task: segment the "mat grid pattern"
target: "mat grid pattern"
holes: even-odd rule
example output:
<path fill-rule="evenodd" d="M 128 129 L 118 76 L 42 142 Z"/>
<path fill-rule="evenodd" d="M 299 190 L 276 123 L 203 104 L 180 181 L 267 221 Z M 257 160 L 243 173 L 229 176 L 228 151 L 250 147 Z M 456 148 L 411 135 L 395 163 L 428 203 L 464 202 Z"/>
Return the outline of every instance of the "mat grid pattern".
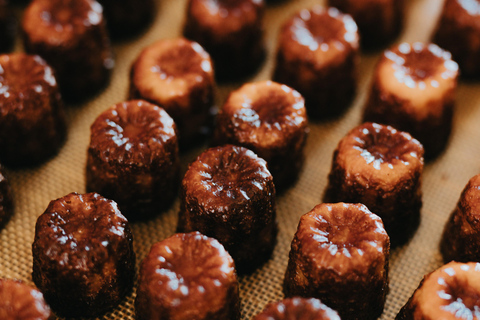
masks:
<path fill-rule="evenodd" d="M 0 276 L 21 279 L 32 284 L 31 272 L 32 266 L 31 247 L 36 219 L 45 209 L 50 201 L 74 191 L 81 193 L 85 192 L 85 166 L 90 126 L 98 114 L 113 104 L 126 99 L 130 65 L 142 48 L 158 39 L 181 36 L 186 0 L 159 0 L 156 20 L 146 32 L 137 39 L 114 45 L 116 64 L 110 86 L 98 96 L 83 105 L 68 107 L 68 139 L 58 155 L 47 163 L 32 169 L 16 170 L 7 170 L 15 195 L 15 214 L 4 230 L 0 231 Z M 438 246 L 444 223 L 456 204 L 461 191 L 471 177 L 480 172 L 480 83 L 463 83 L 459 85 L 454 127 L 447 151 L 435 161 L 426 165 L 423 178 L 424 202 L 421 225 L 410 243 L 393 251 L 390 260 L 390 289 L 382 320 L 392 320 L 426 273 L 438 268 L 442 264 Z M 277 198 L 279 232 L 278 241 L 273 256 L 266 264 L 251 275 L 240 278 L 240 291 L 242 302 L 242 319 L 250 319 L 269 302 L 283 298 L 281 288 L 291 242 L 301 215 L 307 212 L 320 202 L 321 196 L 326 185 L 333 152 L 339 140 L 352 128 L 359 123 L 362 109 L 374 66 L 381 51 L 362 55 L 358 70 L 359 78 L 358 94 L 351 108 L 339 119 L 325 123 L 312 123 L 306 149 L 306 161 L 304 170 L 297 184 Z M 325 2 L 310 0 L 286 0 L 281 3 L 268 6 L 265 19 L 266 29 L 265 41 L 268 51 L 267 60 L 261 71 L 247 81 L 269 79 L 273 66 L 273 57 L 280 25 L 295 11 Z M 408 9 L 405 29 L 398 41 L 428 41 L 443 2 L 439 0 L 406 0 Z M 168 211 L 149 221 L 133 225 L 134 239 L 138 265 L 148 252 L 152 244 L 174 234 L 179 203 L 178 198 Z M 134 319 L 133 303 L 135 292 L 131 293 L 116 309 L 105 315 L 102 319 Z M 238 87 L 240 83 L 219 86 L 217 93 L 217 104 L 221 105 L 230 91 Z M 187 165 L 207 146 L 200 146 L 182 157 L 183 173 Z M 23 50 L 18 43 L 17 51 Z"/>

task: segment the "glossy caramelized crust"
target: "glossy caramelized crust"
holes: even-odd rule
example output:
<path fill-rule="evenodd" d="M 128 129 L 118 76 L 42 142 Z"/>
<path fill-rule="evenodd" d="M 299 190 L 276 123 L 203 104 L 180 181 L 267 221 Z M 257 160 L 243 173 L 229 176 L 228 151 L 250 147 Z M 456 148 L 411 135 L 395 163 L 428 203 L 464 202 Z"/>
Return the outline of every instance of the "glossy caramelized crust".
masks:
<path fill-rule="evenodd" d="M 4 227 L 14 213 L 14 207 L 11 188 L 6 176 L 5 176 L 3 167 L 0 164 L 0 228 Z"/>
<path fill-rule="evenodd" d="M 410 43 L 403 43 L 384 52 L 376 67 L 371 90 L 364 112 L 364 121 L 371 121 L 391 125 L 400 130 L 408 132 L 425 146 L 427 159 L 433 158 L 443 151 L 447 143 L 451 131 L 458 74 L 458 65 L 451 59 L 451 55 L 434 44 Z"/>
<path fill-rule="evenodd" d="M 440 245 L 440 250 L 443 256 L 444 261 L 447 262 L 454 260 L 463 262 L 474 261 L 480 261 L 480 175 L 477 175 L 469 180 L 462 193 L 456 207 L 452 213 L 445 227 Z"/>
<path fill-rule="evenodd" d="M 395 320 L 433 320 L 442 319 L 447 320 L 466 319 L 479 320 L 480 316 L 479 310 L 480 306 L 480 264 L 472 262 L 467 263 L 451 262 L 425 276 L 421 283 L 412 296 L 396 317 Z"/>
<path fill-rule="evenodd" d="M 164 240 L 153 245 L 149 253 L 142 263 L 139 278 L 139 284 L 135 301 L 136 319 L 141 320 L 234 320 L 240 318 L 240 310 L 238 286 L 234 263 L 230 255 L 218 241 L 196 232 L 184 234 L 176 234 Z"/>
<path fill-rule="evenodd" d="M 179 231 L 188 232 L 197 230 L 220 241 L 232 256 L 236 263 L 238 270 L 243 273 L 251 272 L 270 257 L 276 242 L 277 227 L 276 222 L 275 189 L 272 176 L 267 169 L 266 162 L 251 151 L 242 147 L 228 145 L 221 147 L 212 148 L 202 153 L 189 167 L 182 182 L 182 190 L 178 226 Z"/>
<path fill-rule="evenodd" d="M 268 304 L 262 312 L 252 319 L 254 320 L 340 320 L 338 313 L 325 305 L 320 300 L 313 298 L 304 298 L 297 297 L 293 298 L 288 298 L 281 301 L 275 302 Z"/>
<path fill-rule="evenodd" d="M 288 265 L 284 281 L 284 292 L 286 297 L 300 296 L 317 298 L 332 308 L 338 311 L 342 319 L 375 319 L 382 313 L 388 288 L 388 268 L 390 241 L 380 218 L 371 212 L 363 204 L 348 204 L 344 203 L 328 204 L 324 203 L 316 206 L 313 210 L 301 217 L 296 234 L 292 242 Z"/>
<path fill-rule="evenodd" d="M 37 54 L 43 57 L 55 70 L 57 79 L 63 95 L 67 98 L 73 100 L 82 100 L 87 96 L 96 92 L 108 82 L 111 70 L 114 64 L 109 41 L 102 12 L 103 10 L 100 4 L 93 0 L 33 0 L 24 12 L 22 23 L 24 45 L 26 52 Z"/>
<path fill-rule="evenodd" d="M 407 133 L 399 131 L 389 126 L 380 125 L 375 123 L 364 123 L 350 131 L 339 143 L 333 155 L 332 166 L 329 176 L 329 183 L 325 195 L 325 200 L 331 202 L 340 202 L 364 203 L 371 211 L 380 216 L 390 237 L 393 246 L 405 243 L 417 228 L 420 220 L 420 210 L 422 205 L 421 180 L 424 165 L 422 145 Z"/>
<path fill-rule="evenodd" d="M 35 237 L 32 248 L 33 254 L 33 280 L 43 294 L 55 313 L 67 317 L 91 317 L 100 315 L 120 302 L 123 298 L 132 288 L 135 271 L 135 254 L 133 250 L 133 240 L 131 230 L 128 222 L 118 209 L 116 203 L 95 193 L 83 194 L 72 193 L 61 198 L 51 201 L 45 212 L 37 220 L 35 231 Z"/>
<path fill-rule="evenodd" d="M 198 42 L 211 54 L 215 65 L 216 75 L 219 79 L 237 79 L 255 71 L 263 60 L 265 53 L 263 42 L 263 29 L 262 24 L 265 8 L 264 0 L 188 0 L 186 20 L 183 32 L 186 37 Z"/>
<path fill-rule="evenodd" d="M 480 76 L 480 64 L 479 60 L 480 52 L 480 0 L 446 0 L 435 32 L 434 31 L 433 42 L 451 52 L 455 60 L 460 66 L 463 76 L 476 77 Z"/>
<path fill-rule="evenodd" d="M 0 159 L 4 164 L 16 166 L 35 164 L 45 160 L 56 153 L 63 143 L 66 132 L 65 116 L 61 99 L 52 69 L 38 56 L 32 56 L 21 53 L 16 53 L 0 56 Z"/>
<path fill-rule="evenodd" d="M 357 27 L 351 16 L 342 14 L 335 8 L 326 9 L 321 6 L 316 6 L 309 10 L 305 9 L 292 16 L 282 27 L 280 34 L 275 68 L 273 78 L 277 82 L 285 84 L 297 90 L 305 97 L 307 110 L 311 117 L 321 119 L 339 114 L 348 106 L 356 90 L 355 67 L 358 56 L 358 36 Z"/>
<path fill-rule="evenodd" d="M 11 50 L 13 46 L 14 42 L 15 35 L 16 23 L 13 13 L 9 5 L 6 0 L 0 0 L 0 52 L 7 52 Z"/>
<path fill-rule="evenodd" d="M 104 14 L 109 32 L 112 37 L 120 39 L 132 36 L 145 29 L 152 21 L 156 13 L 156 8 L 154 0 L 99 0 L 99 3 L 104 7 Z"/>
<path fill-rule="evenodd" d="M 392 41 L 401 31 L 403 24 L 405 5 L 405 0 L 365 0 L 361 1 L 351 0 L 328 0 L 330 6 L 338 8 L 341 11 L 351 15 L 357 24 L 360 33 L 362 45 L 368 48 L 377 47 Z"/>
<path fill-rule="evenodd" d="M 214 131 L 213 144 L 220 145 L 228 143 L 243 146 L 252 150 L 267 161 L 269 169 L 274 177 L 276 187 L 282 189 L 292 184 L 298 176 L 304 161 L 303 151 L 306 141 L 308 129 L 308 124 L 303 97 L 296 91 L 286 86 L 270 81 L 247 83 L 230 94 L 227 100 L 217 115 L 216 124 Z"/>
<path fill-rule="evenodd" d="M 49 307 L 46 303 L 41 292 L 34 288 L 26 284 L 19 281 L 8 279 L 0 279 L 0 319 L 5 320 L 54 320 Z"/>
<path fill-rule="evenodd" d="M 176 127 L 171 117 L 161 108 L 142 100 L 133 100 L 116 104 L 99 115 L 91 127 L 91 141 L 88 149 L 87 168 L 87 190 L 97 192 L 108 198 L 115 200 L 124 214 L 132 221 L 147 218 L 157 214 L 170 205 L 174 199 L 179 181 L 179 157 Z"/>
<path fill-rule="evenodd" d="M 182 38 L 166 39 L 158 41 L 143 50 L 132 65 L 130 83 L 130 99 L 144 99 L 158 105 L 162 106 L 175 121 L 178 127 L 181 147 L 187 144 L 193 144 L 208 124 L 211 116 L 210 111 L 214 103 L 213 91 L 215 84 L 213 70 L 209 54 L 197 43 Z"/>

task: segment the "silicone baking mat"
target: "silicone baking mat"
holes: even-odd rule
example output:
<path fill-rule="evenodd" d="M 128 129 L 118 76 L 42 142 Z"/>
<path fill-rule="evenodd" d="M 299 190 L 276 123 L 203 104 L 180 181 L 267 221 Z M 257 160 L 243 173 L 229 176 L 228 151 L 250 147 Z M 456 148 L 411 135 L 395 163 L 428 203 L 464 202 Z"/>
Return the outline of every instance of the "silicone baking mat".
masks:
<path fill-rule="evenodd" d="M 143 47 L 159 39 L 180 36 L 184 18 L 186 0 L 160 0 L 156 20 L 144 34 L 133 40 L 114 44 L 116 63 L 110 86 L 95 98 L 80 106 L 68 106 L 68 139 L 58 155 L 46 163 L 32 169 L 7 170 L 15 195 L 15 214 L 4 230 L 0 231 L 0 277 L 19 278 L 32 284 L 31 274 L 32 264 L 31 247 L 36 219 L 45 209 L 50 201 L 74 191 L 81 193 L 85 192 L 85 174 L 86 152 L 89 141 L 89 127 L 98 114 L 113 104 L 126 99 L 130 65 Z M 438 245 L 444 223 L 454 207 L 461 191 L 471 177 L 480 172 L 480 124 L 480 84 L 460 82 L 457 93 L 457 102 L 452 135 L 447 151 L 435 161 L 426 165 L 423 178 L 423 204 L 421 225 L 410 243 L 393 251 L 390 260 L 390 289 L 382 319 L 393 319 L 425 274 L 442 265 Z M 339 140 L 353 127 L 359 124 L 362 109 L 374 66 L 381 52 L 362 54 L 358 70 L 359 90 L 354 102 L 347 112 L 338 119 L 325 123 L 310 123 L 311 129 L 306 148 L 306 161 L 302 175 L 296 185 L 277 197 L 279 231 L 277 244 L 272 258 L 261 268 L 249 276 L 239 277 L 242 304 L 242 319 L 250 319 L 269 302 L 283 298 L 281 287 L 287 262 L 290 245 L 300 217 L 319 203 L 326 184 L 333 152 Z M 278 32 L 281 23 L 297 10 L 325 2 L 316 0 L 286 0 L 280 3 L 268 5 L 265 18 L 266 33 L 265 40 L 268 51 L 267 61 L 259 72 L 247 81 L 270 79 Z M 443 4 L 441 0 L 406 0 L 407 11 L 404 31 L 397 41 L 428 41 Z M 178 198 L 169 210 L 151 221 L 133 224 L 135 249 L 137 254 L 137 267 L 148 252 L 152 244 L 174 234 L 179 203 Z M 133 303 L 136 292 L 132 292 L 116 309 L 105 315 L 102 319 L 134 319 Z M 238 87 L 241 83 L 218 86 L 217 103 L 221 104 L 230 91 Z M 182 157 L 183 170 L 206 146 L 202 145 Z M 17 44 L 17 51 L 23 50 Z"/>

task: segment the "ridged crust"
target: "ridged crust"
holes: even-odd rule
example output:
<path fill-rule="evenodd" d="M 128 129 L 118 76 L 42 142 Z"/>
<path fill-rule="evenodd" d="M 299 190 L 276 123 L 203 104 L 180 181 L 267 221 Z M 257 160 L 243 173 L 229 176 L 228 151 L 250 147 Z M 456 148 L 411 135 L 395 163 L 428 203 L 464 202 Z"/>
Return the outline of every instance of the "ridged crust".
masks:
<path fill-rule="evenodd" d="M 305 9 L 292 16 L 281 28 L 275 68 L 273 78 L 277 82 L 285 84 L 297 90 L 304 96 L 309 116 L 316 119 L 323 119 L 338 115 L 347 108 L 356 91 L 356 80 L 355 71 L 358 58 L 358 38 L 357 27 L 351 16 L 342 14 L 335 8 L 324 9 L 320 6 L 316 6 L 309 10 Z"/>
<path fill-rule="evenodd" d="M 221 1 L 203 0 L 189 0 L 187 7 L 186 20 L 183 32 L 186 37 L 200 43 L 211 55 L 214 62 L 217 78 L 222 80 L 235 79 L 248 75 L 257 69 L 264 58 L 265 52 L 263 41 L 263 28 L 262 23 L 265 7 L 263 0 L 225 0 Z"/>
<path fill-rule="evenodd" d="M 251 272 L 270 257 L 276 242 L 277 227 L 276 222 L 275 189 L 272 177 L 266 167 L 265 161 L 246 148 L 227 145 L 222 147 L 212 148 L 204 152 L 190 166 L 183 180 L 178 227 L 178 231 L 187 232 L 197 230 L 220 241 L 234 258 L 238 269 L 242 273 Z"/>
<path fill-rule="evenodd" d="M 296 91 L 284 85 L 269 81 L 247 83 L 237 90 L 231 93 L 217 115 L 213 141 L 213 145 L 231 144 L 240 145 L 250 149 L 267 161 L 268 167 L 274 177 L 275 185 L 279 191 L 291 185 L 297 178 L 303 165 L 304 159 L 303 151 L 306 141 L 308 130 L 308 122 L 303 97 Z"/>
<path fill-rule="evenodd" d="M 388 288 L 388 269 L 390 242 L 387 234 L 379 217 L 372 213 L 363 204 L 353 204 L 338 203 L 334 204 L 320 204 L 307 214 L 303 215 L 292 243 L 287 269 L 284 281 L 284 292 L 287 297 L 300 296 L 317 298 L 338 311 L 342 319 L 371 319 L 379 317 L 382 312 Z"/>
<path fill-rule="evenodd" d="M 217 240 L 205 236 L 197 232 L 184 234 L 176 234 L 164 240 L 153 245 L 149 253 L 142 263 L 139 278 L 139 285 L 135 302 L 136 316 L 138 320 L 232 320 L 240 319 L 240 310 L 238 284 L 233 259 Z"/>
<path fill-rule="evenodd" d="M 23 39 L 26 52 L 40 55 L 54 68 L 61 91 L 64 97 L 71 100 L 81 100 L 96 92 L 107 84 L 114 62 L 102 12 L 103 10 L 100 4 L 93 0 L 33 0 L 25 11 L 22 22 Z"/>
<path fill-rule="evenodd" d="M 452 60 L 449 53 L 432 44 L 412 43 L 414 44 L 404 43 L 385 51 L 378 63 L 375 70 L 372 85 L 363 115 L 363 121 L 368 121 L 391 125 L 397 129 L 408 132 L 424 145 L 427 159 L 432 159 L 439 155 L 446 147 L 451 132 L 458 74 L 458 65 Z"/>
<path fill-rule="evenodd" d="M 392 242 L 392 247 L 405 243 L 417 228 L 420 218 L 420 210 L 422 205 L 421 180 L 421 175 L 423 171 L 423 148 L 421 144 L 407 133 L 398 131 L 391 127 L 372 123 L 365 123 L 351 130 L 339 143 L 333 155 L 332 166 L 329 176 L 329 183 L 325 193 L 324 200 L 328 202 L 340 202 L 363 203 L 373 212 L 381 217 Z"/>
<path fill-rule="evenodd" d="M 137 220 L 151 217 L 159 213 L 170 205 L 174 198 L 179 178 L 179 166 L 178 142 L 175 125 L 172 119 L 162 108 L 141 100 L 131 100 L 113 106 L 99 115 L 91 127 L 91 141 L 88 149 L 87 168 L 87 190 L 98 192 L 107 197 L 117 201 L 124 214 L 132 220 Z"/>
<path fill-rule="evenodd" d="M 37 220 L 35 231 L 35 237 L 32 248 L 33 254 L 33 271 L 32 276 L 35 283 L 44 294 L 46 299 L 56 313 L 68 317 L 93 317 L 101 314 L 119 303 L 132 288 L 135 271 L 135 254 L 133 250 L 133 239 L 129 223 L 119 211 L 115 202 L 106 199 L 95 193 L 81 195 L 72 193 L 64 197 L 51 201 L 45 212 Z"/>
<path fill-rule="evenodd" d="M 465 187 L 455 208 L 445 226 L 440 244 L 440 248 L 444 261 L 448 262 L 453 260 L 461 262 L 480 261 L 480 242 L 479 238 L 480 232 L 480 175 L 476 175 L 470 179 L 468 183 Z"/>
<path fill-rule="evenodd" d="M 5 175 L 3 167 L 0 164 L 0 229 L 4 227 L 14 213 L 14 207 L 11 188 L 8 180 Z"/>
<path fill-rule="evenodd" d="M 369 0 L 365 1 L 345 0 L 328 0 L 329 5 L 337 8 L 343 12 L 351 15 L 357 24 L 361 37 L 362 47 L 373 48 L 381 46 L 393 40 L 399 34 L 402 29 L 404 23 L 405 0 Z"/>
<path fill-rule="evenodd" d="M 477 0 L 466 1 L 456 0 L 447 0 L 444 4 L 443 10 L 433 36 L 433 42 L 452 53 L 455 61 L 459 64 L 463 76 L 472 77 L 480 77 L 480 65 L 479 61 L 480 51 L 480 26 L 479 5 Z M 462 5 L 462 2 L 470 6 L 468 9 Z M 473 10 L 473 12 L 468 11 Z"/>
<path fill-rule="evenodd" d="M 0 281 L 0 319 L 7 320 L 53 320 L 54 318 L 49 307 L 45 301 L 41 292 L 34 288 L 22 282 L 14 280 L 1 278 Z"/>
<path fill-rule="evenodd" d="M 480 264 L 472 262 L 467 263 L 451 262 L 425 276 L 416 290 L 409 300 L 396 316 L 395 320 L 432 320 L 443 319 L 447 320 L 466 319 L 479 320 L 478 308 L 480 307 Z"/>
<path fill-rule="evenodd" d="M 0 55 L 0 150 L 2 150 L 0 158 L 3 164 L 18 166 L 36 164 L 55 154 L 61 146 L 65 138 L 66 130 L 65 116 L 61 99 L 52 69 L 38 56 L 33 56 L 21 53 L 16 53 L 5 55 Z"/>
<path fill-rule="evenodd" d="M 163 107 L 174 120 L 178 128 L 181 147 L 193 144 L 202 136 L 202 132 L 209 129 L 211 118 L 211 110 L 214 104 L 213 90 L 215 85 L 213 68 L 209 54 L 197 43 L 181 38 L 159 40 L 143 50 L 132 65 L 130 76 L 130 99 L 143 99 Z"/>
<path fill-rule="evenodd" d="M 296 298 L 288 298 L 277 302 L 273 302 L 267 305 L 262 312 L 252 319 L 254 320 L 340 320 L 338 313 L 322 303 L 320 300 L 313 298 L 308 299 L 306 298 L 294 297 Z"/>

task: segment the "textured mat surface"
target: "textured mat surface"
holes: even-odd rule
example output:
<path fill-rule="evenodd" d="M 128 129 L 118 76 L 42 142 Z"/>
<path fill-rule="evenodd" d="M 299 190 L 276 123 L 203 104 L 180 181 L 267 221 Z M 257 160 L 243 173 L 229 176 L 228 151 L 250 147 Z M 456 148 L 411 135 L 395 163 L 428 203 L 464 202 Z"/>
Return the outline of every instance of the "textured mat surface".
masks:
<path fill-rule="evenodd" d="M 158 39 L 180 36 L 184 17 L 185 0 L 160 0 L 156 20 L 146 32 L 137 39 L 114 45 L 116 56 L 116 65 L 110 86 L 98 96 L 81 106 L 68 106 L 68 139 L 58 155 L 47 163 L 33 169 L 7 171 L 13 187 L 16 207 L 14 217 L 0 233 L 0 277 L 21 278 L 30 283 L 32 263 L 31 248 L 36 218 L 44 211 L 50 201 L 73 191 L 85 193 L 85 174 L 86 152 L 89 141 L 89 127 L 98 114 L 111 105 L 126 98 L 130 65 L 142 48 Z M 393 319 L 400 308 L 405 303 L 424 275 L 440 266 L 441 262 L 438 245 L 444 223 L 454 207 L 462 189 L 473 175 L 480 173 L 480 125 L 480 83 L 460 83 L 453 131 L 447 151 L 439 158 L 425 167 L 423 183 L 424 202 L 421 224 L 411 243 L 393 251 L 391 256 L 390 289 L 384 314 L 381 319 Z M 320 202 L 321 195 L 326 185 L 333 151 L 341 138 L 360 121 L 360 116 L 373 68 L 381 51 L 362 56 L 359 68 L 359 92 L 350 109 L 339 119 L 326 123 L 312 123 L 306 150 L 306 161 L 304 170 L 297 184 L 278 197 L 278 220 L 280 231 L 273 257 L 268 263 L 251 275 L 240 278 L 240 289 L 242 301 L 242 319 L 249 319 L 263 309 L 268 302 L 282 298 L 281 284 L 287 263 L 289 248 L 300 217 Z M 247 81 L 270 79 L 279 25 L 294 12 L 302 8 L 307 8 L 324 1 L 312 0 L 286 0 L 280 4 L 268 6 L 265 22 L 267 27 L 265 39 L 268 50 L 268 59 L 258 74 Z M 408 8 L 405 30 L 397 41 L 425 41 L 429 39 L 443 2 L 438 0 L 406 0 Z M 138 263 L 143 259 L 154 242 L 164 239 L 174 233 L 178 208 L 178 198 L 169 211 L 146 223 L 138 223 L 133 226 Z M 135 292 L 111 313 L 105 314 L 104 319 L 134 319 L 133 303 Z M 221 104 L 229 92 L 242 84 L 237 83 L 226 86 L 220 86 L 217 93 L 217 102 Z M 206 146 L 200 146 L 182 158 L 184 169 Z"/>

